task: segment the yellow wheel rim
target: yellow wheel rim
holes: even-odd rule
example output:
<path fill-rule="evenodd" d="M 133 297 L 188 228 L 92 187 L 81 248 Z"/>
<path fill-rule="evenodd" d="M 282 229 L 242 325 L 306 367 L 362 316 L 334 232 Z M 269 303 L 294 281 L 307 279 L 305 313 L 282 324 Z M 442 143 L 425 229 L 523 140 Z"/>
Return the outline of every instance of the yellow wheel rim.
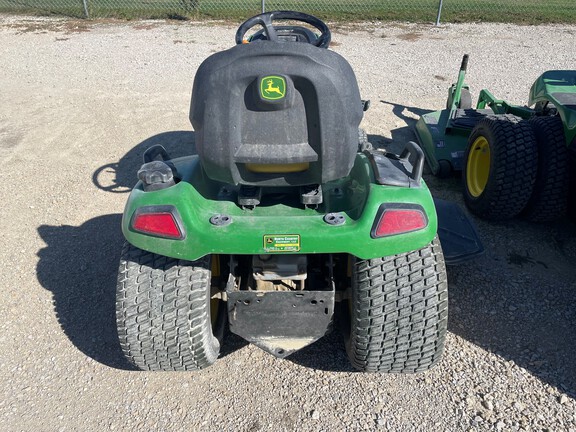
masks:
<path fill-rule="evenodd" d="M 466 181 L 468 190 L 471 195 L 476 198 L 480 196 L 484 191 L 487 184 L 490 172 L 490 146 L 487 140 L 484 136 L 479 136 L 473 143 L 469 152 L 468 156 L 466 174 Z"/>

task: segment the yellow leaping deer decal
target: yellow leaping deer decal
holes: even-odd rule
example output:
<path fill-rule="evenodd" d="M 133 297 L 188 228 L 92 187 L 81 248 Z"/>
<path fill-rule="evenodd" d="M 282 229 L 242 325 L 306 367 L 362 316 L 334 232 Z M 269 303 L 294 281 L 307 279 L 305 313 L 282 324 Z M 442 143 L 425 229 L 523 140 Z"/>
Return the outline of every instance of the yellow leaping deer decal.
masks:
<path fill-rule="evenodd" d="M 271 79 L 267 80 L 267 86 L 264 90 L 268 93 L 276 93 L 281 96 L 284 96 L 284 93 L 281 91 L 279 86 L 273 86 L 273 81 L 274 80 Z"/>

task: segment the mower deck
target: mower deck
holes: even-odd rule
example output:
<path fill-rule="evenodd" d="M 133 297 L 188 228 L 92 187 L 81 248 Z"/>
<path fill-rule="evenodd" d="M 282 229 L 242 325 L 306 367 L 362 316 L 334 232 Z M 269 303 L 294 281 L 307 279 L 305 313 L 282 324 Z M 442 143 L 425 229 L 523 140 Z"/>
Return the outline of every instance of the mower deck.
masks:
<path fill-rule="evenodd" d="M 451 109 L 446 109 L 422 115 L 420 119 L 416 122 L 415 130 L 418 141 L 425 154 L 426 160 L 434 175 L 438 175 L 441 160 L 447 160 L 452 166 L 453 170 L 462 170 L 462 163 L 464 154 L 463 143 L 465 144 L 470 132 L 482 118 L 494 112 L 489 109 L 456 109 L 451 119 Z"/>

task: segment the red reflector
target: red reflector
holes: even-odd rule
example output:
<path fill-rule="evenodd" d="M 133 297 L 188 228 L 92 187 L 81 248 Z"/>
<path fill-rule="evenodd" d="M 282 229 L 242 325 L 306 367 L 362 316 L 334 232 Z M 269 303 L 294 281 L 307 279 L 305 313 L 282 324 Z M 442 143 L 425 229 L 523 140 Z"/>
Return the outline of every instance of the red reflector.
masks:
<path fill-rule="evenodd" d="M 374 234 L 376 237 L 380 237 L 415 231 L 427 227 L 427 219 L 423 212 L 419 210 L 403 209 L 386 209 L 383 213 Z"/>
<path fill-rule="evenodd" d="M 134 230 L 147 234 L 163 237 L 178 239 L 182 238 L 182 234 L 172 214 L 163 212 L 161 213 L 146 213 L 135 215 L 132 226 Z"/>

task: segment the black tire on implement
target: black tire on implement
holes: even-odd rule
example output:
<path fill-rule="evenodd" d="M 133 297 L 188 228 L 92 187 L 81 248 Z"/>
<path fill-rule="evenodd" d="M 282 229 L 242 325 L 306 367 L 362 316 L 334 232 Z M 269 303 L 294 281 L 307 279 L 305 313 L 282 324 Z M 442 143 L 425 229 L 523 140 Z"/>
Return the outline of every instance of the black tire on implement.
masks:
<path fill-rule="evenodd" d="M 461 95 L 460 102 L 457 107 L 459 109 L 471 109 L 472 107 L 472 99 L 471 95 L 470 90 L 466 88 L 462 88 L 461 91 Z M 446 105 L 446 109 L 451 109 L 452 101 L 453 99 L 452 94 L 448 99 Z"/>
<path fill-rule="evenodd" d="M 567 212 L 568 216 L 572 222 L 576 223 L 576 146 L 572 145 L 568 150 L 569 170 L 568 207 Z"/>
<path fill-rule="evenodd" d="M 138 249 L 129 244 L 125 244 L 121 258 L 118 276 L 116 308 L 117 326 L 121 347 L 128 360 L 140 369 L 147 370 L 173 371 L 196 370 L 204 368 L 214 363 L 219 354 L 220 342 L 215 335 L 221 336 L 225 321 L 225 314 L 221 307 L 215 318 L 211 320 L 210 304 L 211 277 L 210 256 L 194 262 L 183 261 L 158 255 Z"/>
<path fill-rule="evenodd" d="M 443 350 L 447 328 L 448 306 L 448 292 L 444 259 L 438 239 L 434 239 L 432 243 L 416 251 L 368 260 L 358 260 L 353 264 L 352 287 L 352 297 L 349 304 L 349 321 L 344 329 L 346 347 L 351 364 L 360 371 L 373 372 L 412 373 L 427 370 L 440 360 Z"/>
<path fill-rule="evenodd" d="M 443 179 L 447 178 L 453 175 L 453 173 L 452 164 L 447 160 L 443 159 L 438 161 L 439 166 L 438 170 L 436 174 L 437 177 Z"/>
<path fill-rule="evenodd" d="M 513 115 L 491 115 L 480 120 L 471 132 L 464 158 L 463 175 L 464 201 L 471 212 L 482 218 L 490 220 L 503 220 L 510 219 L 518 215 L 524 209 L 532 194 L 536 177 L 538 159 L 536 139 L 529 123 Z M 489 167 L 485 184 L 479 188 L 474 188 L 470 178 L 475 178 L 473 166 L 473 152 L 485 151 L 487 147 L 489 152 Z"/>
<path fill-rule="evenodd" d="M 458 108 L 461 109 L 471 109 L 472 107 L 472 99 L 470 91 L 467 89 L 463 88 L 461 94 L 461 98 L 460 103 Z"/>
<path fill-rule="evenodd" d="M 562 120 L 558 117 L 537 116 L 529 120 L 535 135 L 538 149 L 538 167 L 536 181 L 532 195 L 522 214 L 528 220 L 536 222 L 543 222 L 555 220 L 566 215 L 568 204 L 569 174 L 569 158 L 567 146 L 565 141 Z"/>

